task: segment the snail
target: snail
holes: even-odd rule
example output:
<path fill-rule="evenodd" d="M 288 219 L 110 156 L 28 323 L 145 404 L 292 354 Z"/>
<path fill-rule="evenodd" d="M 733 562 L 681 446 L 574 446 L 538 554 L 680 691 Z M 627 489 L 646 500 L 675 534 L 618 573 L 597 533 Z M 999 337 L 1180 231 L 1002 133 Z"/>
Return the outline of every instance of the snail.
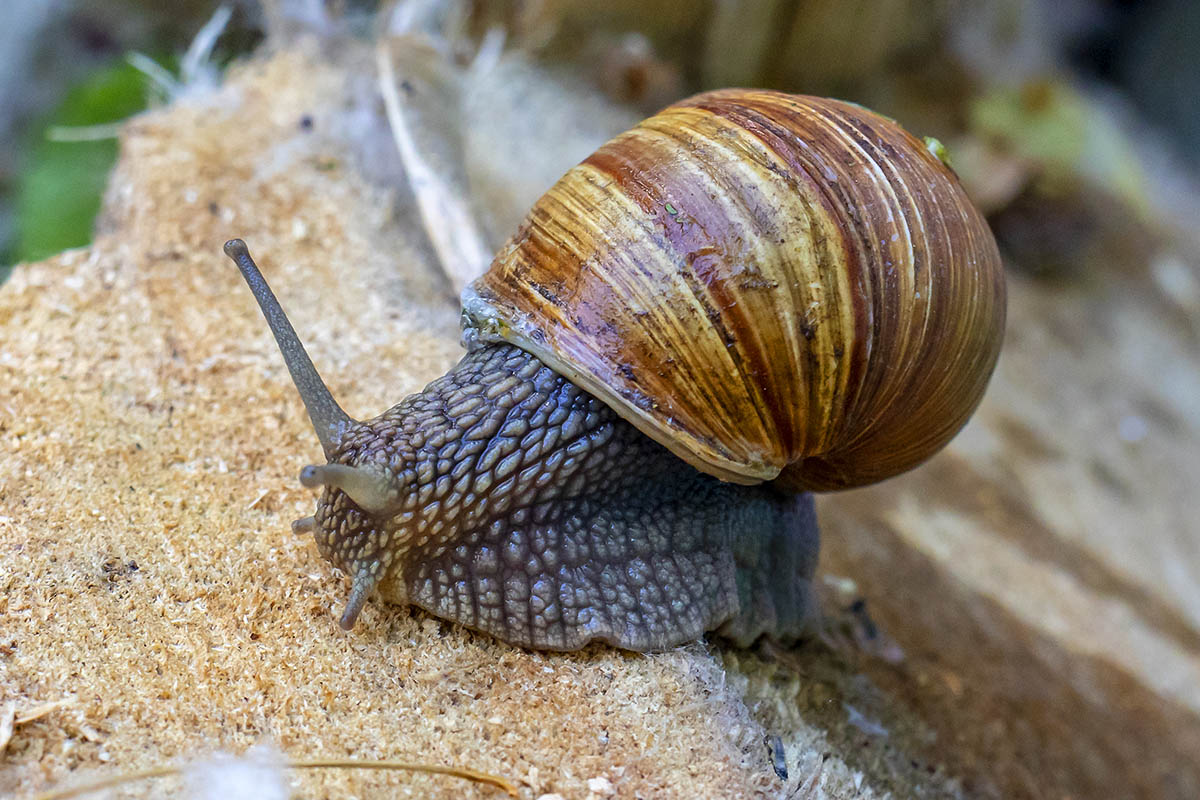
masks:
<path fill-rule="evenodd" d="M 861 486 L 911 469 L 948 443 L 978 405 L 998 356 L 1005 316 L 1005 280 L 993 236 L 942 159 L 891 120 L 851 103 L 768 91 L 722 90 L 678 102 L 608 142 L 559 180 L 535 205 L 485 273 L 462 293 L 465 357 L 445 375 L 374 419 L 355 422 L 335 403 L 241 239 L 225 244 L 260 304 L 307 408 L 328 463 L 303 468 L 300 483 L 322 490 L 315 515 L 294 522 L 294 530 L 313 533 L 321 555 L 350 575 L 353 587 L 340 624 L 350 630 L 370 596 L 415 606 L 513 644 L 536 649 L 573 650 L 595 640 L 636 651 L 662 650 L 713 631 L 743 645 L 766 633 L 786 642 L 807 633 L 815 616 L 812 588 L 819 539 L 811 492 Z"/>

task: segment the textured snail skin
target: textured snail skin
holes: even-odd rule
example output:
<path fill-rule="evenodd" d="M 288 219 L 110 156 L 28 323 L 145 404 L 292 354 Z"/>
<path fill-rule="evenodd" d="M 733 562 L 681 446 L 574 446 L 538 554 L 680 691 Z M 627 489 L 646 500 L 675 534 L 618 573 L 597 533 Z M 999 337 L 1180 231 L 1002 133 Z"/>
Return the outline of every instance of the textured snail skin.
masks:
<path fill-rule="evenodd" d="M 744 645 L 766 632 L 784 640 L 799 637 L 811 621 L 810 581 L 815 567 L 818 541 L 811 497 L 725 483 L 692 468 L 526 352 L 508 345 L 490 345 L 468 354 L 451 372 L 375 419 L 358 424 L 344 433 L 333 462 L 380 470 L 397 490 L 396 507 L 375 516 L 360 510 L 340 489 L 326 488 L 318 504 L 315 537 L 322 554 L 353 576 L 370 575 L 384 600 L 418 605 L 434 614 L 529 648 L 570 650 L 596 639 L 633 650 L 658 650 L 688 641 L 714 629 Z"/>

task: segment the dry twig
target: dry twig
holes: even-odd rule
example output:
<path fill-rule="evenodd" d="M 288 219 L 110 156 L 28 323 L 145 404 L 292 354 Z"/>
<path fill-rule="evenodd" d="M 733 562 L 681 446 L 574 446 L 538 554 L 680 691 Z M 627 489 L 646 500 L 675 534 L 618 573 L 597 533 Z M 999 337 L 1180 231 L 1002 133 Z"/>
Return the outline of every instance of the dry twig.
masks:
<path fill-rule="evenodd" d="M 381 39 L 376 48 L 379 87 L 383 98 L 390 128 L 417 203 L 425 230 L 456 295 L 469 283 L 483 273 L 492 256 L 476 219 L 467 202 L 431 166 L 418 148 L 403 111 L 396 77 L 386 39 Z"/>
<path fill-rule="evenodd" d="M 517 785 L 504 777 L 466 768 L 387 760 L 369 761 L 350 759 L 315 759 L 311 760 L 288 760 L 285 765 L 293 769 L 309 769 L 330 768 L 384 770 L 404 770 L 448 775 L 483 784 L 491 785 L 503 790 L 511 797 L 517 797 Z M 35 800 L 63 800 L 145 779 L 180 775 L 185 768 L 177 766 L 159 766 L 150 769 L 122 774 L 66 789 L 53 790 L 35 796 Z"/>

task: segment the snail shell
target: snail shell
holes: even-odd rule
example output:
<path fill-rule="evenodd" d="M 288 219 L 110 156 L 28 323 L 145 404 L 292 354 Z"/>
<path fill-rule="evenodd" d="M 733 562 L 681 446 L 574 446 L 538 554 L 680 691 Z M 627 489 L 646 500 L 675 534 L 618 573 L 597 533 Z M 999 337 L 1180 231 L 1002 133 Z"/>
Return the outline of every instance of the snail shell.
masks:
<path fill-rule="evenodd" d="M 702 471 L 739 484 L 774 480 L 787 489 L 829 490 L 864 485 L 911 469 L 945 445 L 964 424 L 982 397 L 1000 349 L 1005 313 L 1005 280 L 994 238 L 946 163 L 893 121 L 851 103 L 768 91 L 726 90 L 701 94 L 669 107 L 606 144 L 567 174 L 539 200 L 485 274 L 463 293 L 467 344 L 502 340 L 518 345 L 612 407 L 633 425 Z"/>

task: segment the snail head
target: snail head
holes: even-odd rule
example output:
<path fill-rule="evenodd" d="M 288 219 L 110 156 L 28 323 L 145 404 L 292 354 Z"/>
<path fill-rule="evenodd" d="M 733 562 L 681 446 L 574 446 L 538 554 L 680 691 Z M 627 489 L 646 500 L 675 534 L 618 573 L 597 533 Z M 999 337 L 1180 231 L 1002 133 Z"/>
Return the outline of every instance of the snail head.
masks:
<path fill-rule="evenodd" d="M 378 421 L 358 422 L 344 412 L 323 382 L 279 303 L 241 239 L 232 239 L 224 244 L 224 252 L 237 264 L 269 325 L 304 403 L 328 463 L 303 467 L 299 482 L 308 488 L 325 487 L 314 516 L 294 521 L 293 530 L 300 534 L 313 533 L 321 554 L 353 577 L 353 591 L 339 623 L 346 629 L 352 628 L 364 604 L 386 574 L 390 563 L 388 543 L 398 534 L 389 523 L 402 499 L 404 480 L 379 461 L 380 453 L 370 447 L 370 442 L 379 441 Z"/>

